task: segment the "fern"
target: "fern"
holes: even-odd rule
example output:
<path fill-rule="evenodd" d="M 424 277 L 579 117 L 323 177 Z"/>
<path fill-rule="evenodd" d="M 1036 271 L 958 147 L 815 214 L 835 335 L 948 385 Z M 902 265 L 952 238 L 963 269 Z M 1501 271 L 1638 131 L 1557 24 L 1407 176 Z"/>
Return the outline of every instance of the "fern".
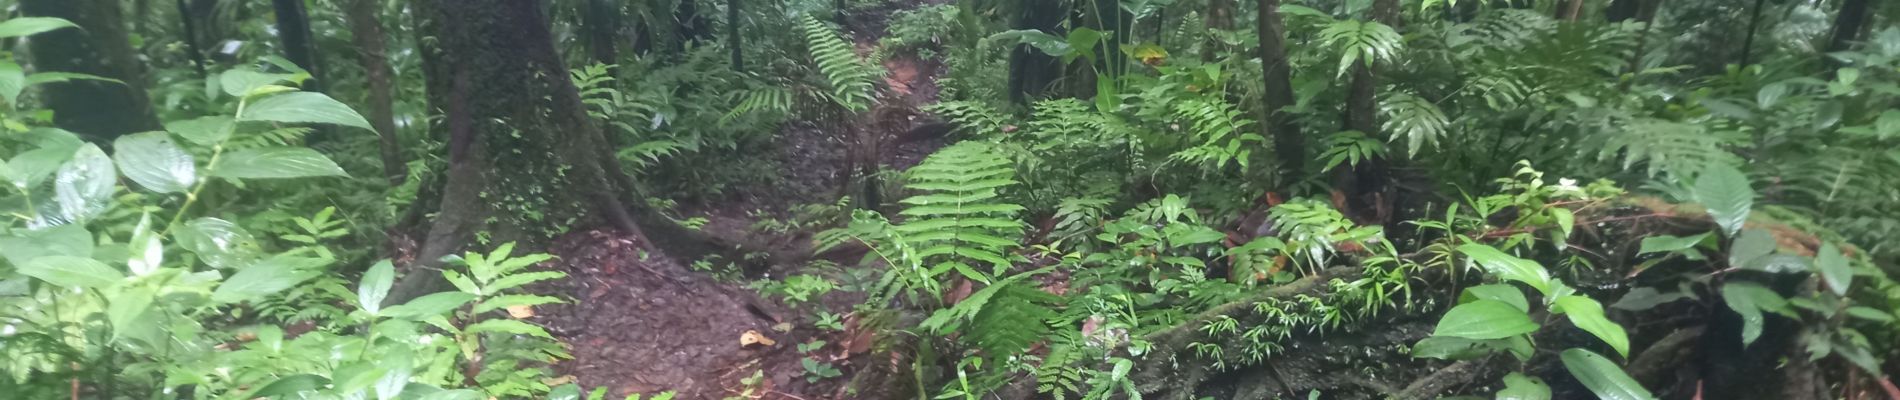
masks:
<path fill-rule="evenodd" d="M 974 281 L 988 282 L 1012 264 L 1004 257 L 1008 250 L 1018 245 L 1023 229 L 1016 216 L 1024 207 L 1001 202 L 998 191 L 1015 183 L 1015 171 L 1008 159 L 996 153 L 990 145 L 974 142 L 963 142 L 938 151 L 908 172 L 910 189 L 928 192 L 902 200 L 908 207 L 900 213 L 908 219 L 894 229 L 915 252 L 912 257 L 929 265 L 928 270 L 932 276 L 954 271 Z M 976 269 L 971 262 L 990 265 L 987 272 Z"/>
<path fill-rule="evenodd" d="M 1230 163 L 1238 164 L 1244 171 L 1249 165 L 1252 147 L 1249 142 L 1265 142 L 1264 138 L 1246 128 L 1253 122 L 1244 116 L 1244 112 L 1232 104 L 1221 99 L 1197 98 L 1174 103 L 1173 115 L 1177 118 L 1188 122 L 1192 135 L 1199 144 L 1172 154 L 1170 158 L 1192 164 L 1211 166 L 1213 170 L 1224 168 Z"/>
<path fill-rule="evenodd" d="M 1012 357 L 1028 349 L 1030 345 L 1041 340 L 1052 331 L 1049 321 L 1059 318 L 1060 314 L 1053 308 L 1062 302 L 1063 298 L 1021 283 L 1027 278 L 1049 270 L 1045 269 L 1014 275 L 998 281 L 976 292 L 950 308 L 939 310 L 918 326 L 939 333 L 961 332 L 965 335 L 961 339 L 997 359 Z"/>
<path fill-rule="evenodd" d="M 810 15 L 804 15 L 800 29 L 818 69 L 827 79 L 830 91 L 828 98 L 841 107 L 854 112 L 868 110 L 873 102 L 873 89 L 880 73 L 856 54 L 852 45 L 841 38 L 839 33 Z"/>
<path fill-rule="evenodd" d="M 1322 170 L 1329 171 L 1344 163 L 1356 167 L 1360 162 L 1382 156 L 1385 152 L 1384 144 L 1357 131 L 1345 131 L 1330 135 L 1323 141 L 1328 145 L 1322 153 L 1320 157 L 1328 161 Z"/>
<path fill-rule="evenodd" d="M 1342 54 L 1336 76 L 1343 76 L 1356 61 L 1363 61 L 1365 66 L 1370 67 L 1376 63 L 1390 61 L 1401 46 L 1403 38 L 1391 27 L 1375 21 L 1361 21 L 1348 19 L 1336 21 L 1325 27 L 1318 35 L 1324 46 L 1337 48 Z"/>
<path fill-rule="evenodd" d="M 1639 164 L 1646 164 L 1647 175 L 1653 177 L 1665 171 L 1674 176 L 1684 176 L 1712 164 L 1721 163 L 1740 163 L 1739 159 L 1722 147 L 1736 138 L 1726 138 L 1696 124 L 1650 119 L 1642 119 L 1627 124 L 1621 132 L 1611 135 L 1601 148 L 1599 155 L 1606 158 L 1621 153 L 1623 168 L 1627 169 Z"/>
<path fill-rule="evenodd" d="M 1433 103 L 1423 98 L 1405 92 L 1390 92 L 1379 106 L 1381 112 L 1386 117 L 1382 128 L 1391 133 L 1391 140 L 1395 141 L 1402 137 L 1407 139 L 1409 154 L 1416 155 L 1424 145 L 1436 145 L 1440 138 L 1445 135 L 1449 122 L 1444 113 Z"/>

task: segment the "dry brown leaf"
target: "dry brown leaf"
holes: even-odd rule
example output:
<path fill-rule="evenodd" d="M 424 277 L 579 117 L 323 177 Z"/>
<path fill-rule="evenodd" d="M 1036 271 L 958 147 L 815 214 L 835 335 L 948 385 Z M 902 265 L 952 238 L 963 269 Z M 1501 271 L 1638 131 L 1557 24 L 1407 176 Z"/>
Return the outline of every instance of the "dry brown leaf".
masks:
<path fill-rule="evenodd" d="M 524 319 L 533 317 L 535 314 L 531 306 L 525 305 L 506 306 L 507 314 L 516 319 Z"/>
<path fill-rule="evenodd" d="M 745 347 L 753 345 L 774 346 L 776 341 L 755 330 L 748 330 L 741 335 L 740 340 L 741 347 Z"/>

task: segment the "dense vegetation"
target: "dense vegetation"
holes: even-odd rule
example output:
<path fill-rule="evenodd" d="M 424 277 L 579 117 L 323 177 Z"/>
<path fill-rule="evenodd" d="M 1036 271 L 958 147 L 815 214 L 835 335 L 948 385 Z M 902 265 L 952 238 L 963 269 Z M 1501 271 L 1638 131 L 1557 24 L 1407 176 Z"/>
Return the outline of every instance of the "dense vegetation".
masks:
<path fill-rule="evenodd" d="M 1900 177 L 1900 4 L 1875 0 L 410 0 L 0 0 L 0 330 L 0 397 L 28 399 L 1122 399 L 1739 398 L 1900 400 Z"/>

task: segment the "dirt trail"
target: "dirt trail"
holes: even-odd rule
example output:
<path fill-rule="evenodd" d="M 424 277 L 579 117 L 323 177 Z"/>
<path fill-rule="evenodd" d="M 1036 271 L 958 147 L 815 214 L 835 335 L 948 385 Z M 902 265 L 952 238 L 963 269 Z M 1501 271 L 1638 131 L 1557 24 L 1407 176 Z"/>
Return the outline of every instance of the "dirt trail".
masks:
<path fill-rule="evenodd" d="M 613 399 L 632 393 L 677 391 L 681 400 L 734 398 L 807 400 L 862 398 L 868 394 L 846 394 L 842 388 L 864 364 L 881 362 L 861 349 L 842 348 L 852 341 L 838 333 L 816 331 L 808 320 L 809 311 L 795 312 L 736 284 L 719 281 L 688 267 L 692 260 L 676 260 L 644 252 L 643 238 L 602 231 L 576 233 L 561 239 L 553 249 L 569 278 L 540 290 L 572 300 L 572 304 L 548 307 L 533 320 L 544 324 L 570 345 L 573 358 L 556 364 L 559 373 L 572 376 L 583 388 L 607 387 Z M 796 205 L 832 202 L 847 156 L 844 139 L 804 121 L 788 122 L 778 135 L 772 156 L 782 168 L 766 187 L 735 188 L 727 200 L 682 206 L 684 216 L 707 218 L 704 230 L 715 235 L 741 235 L 761 239 L 754 224 L 764 218 L 787 219 Z M 915 109 L 936 101 L 940 63 L 905 54 L 889 56 L 884 65 L 889 72 L 877 112 L 896 111 L 908 116 L 922 115 Z M 909 121 L 861 128 L 883 130 L 890 145 L 881 152 L 880 163 L 892 169 L 906 169 L 943 145 L 941 137 L 898 144 L 895 139 L 917 123 Z M 861 49 L 869 51 L 884 34 L 885 21 L 892 12 L 935 2 L 924 0 L 853 12 L 847 28 Z M 830 341 L 822 356 L 842 370 L 845 376 L 808 382 L 797 345 L 816 339 Z M 810 232 L 794 231 L 764 236 L 765 245 L 781 248 L 808 246 Z M 840 292 L 823 301 L 834 313 L 846 313 L 853 302 Z M 741 347 L 741 336 L 754 331 L 774 343 Z M 800 266 L 775 266 L 773 272 L 791 271 Z M 764 379 L 747 380 L 756 373 Z"/>

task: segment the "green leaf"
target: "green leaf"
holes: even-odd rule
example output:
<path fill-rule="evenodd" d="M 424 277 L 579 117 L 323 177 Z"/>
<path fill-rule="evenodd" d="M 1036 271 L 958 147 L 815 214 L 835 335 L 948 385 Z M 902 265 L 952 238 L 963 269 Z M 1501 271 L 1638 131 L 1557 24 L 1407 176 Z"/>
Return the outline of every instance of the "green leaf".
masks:
<path fill-rule="evenodd" d="M 554 339 L 544 328 L 517 320 L 509 319 L 491 319 L 472 324 L 465 328 L 466 333 L 477 333 L 488 332 L 529 335 L 549 339 Z"/>
<path fill-rule="evenodd" d="M 1817 252 L 1813 265 L 1818 269 L 1830 290 L 1837 295 L 1845 296 L 1852 283 L 1853 273 L 1848 261 L 1840 250 L 1831 243 L 1824 243 Z"/>
<path fill-rule="evenodd" d="M 242 397 L 247 398 L 266 398 L 292 395 L 304 392 L 320 390 L 329 385 L 330 380 L 322 376 L 310 374 L 300 374 L 283 377 L 265 386 L 252 394 Z"/>
<path fill-rule="evenodd" d="M 383 310 L 383 314 L 392 318 L 411 319 L 418 319 L 442 315 L 461 307 L 474 300 L 476 296 L 472 294 L 460 292 L 441 292 L 422 296 L 402 305 L 392 306 Z"/>
<path fill-rule="evenodd" d="M 1513 372 L 1502 379 L 1506 387 L 1496 394 L 1496 400 L 1550 400 L 1552 396 L 1551 389 L 1539 378 L 1526 376 L 1520 373 Z"/>
<path fill-rule="evenodd" d="M 298 77 L 293 74 L 282 74 L 266 73 L 246 68 L 239 68 L 226 71 L 219 75 L 219 85 L 226 94 L 237 97 L 247 97 L 260 89 L 291 81 Z"/>
<path fill-rule="evenodd" d="M 1011 42 L 1033 46 L 1047 55 L 1054 57 L 1062 57 L 1071 55 L 1075 50 L 1064 38 L 1054 36 L 1038 30 L 1010 30 L 991 35 L 986 39 L 990 41 Z"/>
<path fill-rule="evenodd" d="M 125 277 L 121 272 L 93 259 L 80 257 L 54 255 L 36 258 L 18 267 L 17 273 L 42 280 L 54 285 L 65 287 L 98 288 L 110 286 L 122 281 Z"/>
<path fill-rule="evenodd" d="M 1533 261 L 1519 258 L 1506 254 L 1490 246 L 1479 244 L 1468 244 L 1457 247 L 1459 251 L 1470 257 L 1483 267 L 1487 272 L 1503 279 L 1524 283 L 1544 294 L 1549 295 L 1551 278 L 1547 269 Z"/>
<path fill-rule="evenodd" d="M 71 160 L 59 168 L 54 184 L 58 213 L 53 216 L 42 215 L 43 220 L 39 221 L 42 226 L 59 225 L 84 222 L 104 212 L 112 203 L 112 196 L 117 179 L 112 160 L 94 144 L 85 144 L 78 149 Z"/>
<path fill-rule="evenodd" d="M 192 156 L 176 145 L 165 132 L 147 132 L 122 136 L 114 141 L 114 158 L 122 174 L 141 186 L 158 193 L 181 193 L 189 190 L 196 181 L 196 168 Z"/>
<path fill-rule="evenodd" d="M 1729 250 L 1729 266 L 1739 268 L 1749 266 L 1757 259 L 1773 253 L 1777 247 L 1776 241 L 1768 231 L 1760 229 L 1745 229 L 1731 242 Z"/>
<path fill-rule="evenodd" d="M 1845 310 L 1848 315 L 1874 322 L 1883 323 L 1891 323 L 1896 320 L 1893 314 L 1873 308 L 1862 306 L 1854 306 Z"/>
<path fill-rule="evenodd" d="M 1644 254 L 1681 251 L 1694 248 L 1709 237 L 1710 232 L 1697 235 L 1682 237 L 1663 235 L 1650 236 L 1643 238 L 1639 253 Z"/>
<path fill-rule="evenodd" d="M 84 226 L 75 224 L 59 226 L 36 230 L 16 231 L 14 237 L 0 237 L 0 255 L 9 263 L 17 267 L 25 264 L 34 259 L 46 256 L 68 256 L 84 258 L 92 257 L 95 245 L 91 234 Z"/>
<path fill-rule="evenodd" d="M 1450 310 L 1439 322 L 1433 333 L 1434 336 L 1446 336 L 1473 339 L 1499 339 L 1534 332 L 1539 328 L 1525 312 L 1508 303 L 1494 300 L 1479 300 L 1460 305 Z"/>
<path fill-rule="evenodd" d="M 1742 335 L 1745 347 L 1760 337 L 1765 321 L 1764 310 L 1787 313 L 1787 301 L 1776 292 L 1753 282 L 1732 281 L 1723 285 L 1721 292 L 1725 304 L 1742 317 L 1743 323 Z"/>
<path fill-rule="evenodd" d="M 1601 304 L 1597 301 L 1588 297 L 1577 295 L 1568 295 L 1557 299 L 1554 303 L 1553 312 L 1559 312 L 1563 314 L 1577 327 L 1594 335 L 1608 344 L 1623 357 L 1628 357 L 1629 339 L 1627 334 L 1623 327 L 1607 318 Z"/>
<path fill-rule="evenodd" d="M 13 62 L 0 62 L 0 97 L 2 97 L 10 104 L 18 104 L 18 98 L 24 91 L 27 85 L 27 77 L 21 65 Z"/>
<path fill-rule="evenodd" d="M 224 155 L 224 158 L 211 168 L 210 175 L 225 178 L 250 179 L 271 179 L 334 176 L 348 176 L 345 172 L 327 157 L 311 149 L 302 147 L 271 147 L 243 150 Z"/>
<path fill-rule="evenodd" d="M 212 300 L 222 303 L 234 303 L 253 300 L 257 298 L 283 291 L 318 275 L 317 271 L 301 268 L 304 262 L 293 257 L 285 256 L 277 256 L 242 269 L 218 286 L 212 294 Z"/>
<path fill-rule="evenodd" d="M 112 327 L 112 336 L 114 340 L 127 331 L 135 324 L 149 322 L 137 320 L 150 309 L 157 294 L 158 288 L 148 284 L 131 285 L 108 297 L 107 317 Z"/>
<path fill-rule="evenodd" d="M 0 38 L 28 36 L 59 29 L 69 28 L 80 29 L 78 25 L 64 19 L 47 17 L 17 17 L 0 23 Z"/>
<path fill-rule="evenodd" d="M 219 144 L 226 140 L 235 132 L 236 123 L 230 116 L 210 116 L 189 120 L 166 123 L 166 130 L 194 143 L 207 146 Z"/>
<path fill-rule="evenodd" d="M 1460 302 L 1468 302 L 1482 299 L 1487 300 L 1495 300 L 1507 303 L 1522 311 L 1529 312 L 1529 303 L 1521 290 L 1516 287 L 1506 284 L 1489 284 L 1466 288 Z"/>
<path fill-rule="evenodd" d="M 357 291 L 359 305 L 367 312 L 371 314 L 377 314 L 393 283 L 394 276 L 393 265 L 390 260 L 381 260 L 368 269 L 363 276 Z"/>
<path fill-rule="evenodd" d="M 1560 248 L 1564 246 L 1569 236 L 1573 233 L 1574 229 L 1575 216 L 1572 210 L 1565 208 L 1558 207 L 1551 209 L 1551 215 L 1558 226 L 1561 234 L 1560 238 L 1556 244 Z"/>
<path fill-rule="evenodd" d="M 178 245 L 198 255 L 200 259 L 215 268 L 226 269 L 239 267 L 248 264 L 257 258 L 261 250 L 256 239 L 245 229 L 232 222 L 216 218 L 204 217 L 187 222 L 174 236 Z"/>
<path fill-rule="evenodd" d="M 560 303 L 563 302 L 559 298 L 547 296 L 533 295 L 501 295 L 485 300 L 471 309 L 473 312 L 478 314 L 502 308 L 513 306 L 532 306 L 536 305 Z"/>
<path fill-rule="evenodd" d="M 467 389 L 457 389 L 455 390 L 447 390 L 428 394 L 419 400 L 481 400 L 487 398 L 480 392 Z"/>
<path fill-rule="evenodd" d="M 358 128 L 373 131 L 367 120 L 347 106 L 323 94 L 311 92 L 292 92 L 268 96 L 251 102 L 239 117 L 237 121 L 265 121 L 291 123 L 313 123 L 332 124 Z"/>
<path fill-rule="evenodd" d="M 1649 400 L 1655 397 L 1618 366 L 1602 356 L 1587 350 L 1573 348 L 1562 352 L 1561 359 L 1566 368 L 1586 387 L 1603 400 Z"/>
<path fill-rule="evenodd" d="M 1466 360 L 1489 356 L 1504 347 L 1500 340 L 1480 340 L 1446 336 L 1432 336 L 1421 340 L 1412 347 L 1412 356 L 1422 358 L 1435 358 L 1449 360 Z"/>
<path fill-rule="evenodd" d="M 1755 193 L 1748 178 L 1740 170 L 1725 164 L 1715 164 L 1705 169 L 1698 177 L 1693 188 L 1694 198 L 1706 207 L 1711 217 L 1731 236 L 1739 232 L 1747 219 L 1753 204 Z"/>
<path fill-rule="evenodd" d="M 1690 296 L 1674 291 L 1665 293 L 1650 287 L 1640 287 L 1631 290 L 1610 307 L 1630 311 L 1638 311 L 1647 310 L 1658 305 L 1689 298 Z"/>

